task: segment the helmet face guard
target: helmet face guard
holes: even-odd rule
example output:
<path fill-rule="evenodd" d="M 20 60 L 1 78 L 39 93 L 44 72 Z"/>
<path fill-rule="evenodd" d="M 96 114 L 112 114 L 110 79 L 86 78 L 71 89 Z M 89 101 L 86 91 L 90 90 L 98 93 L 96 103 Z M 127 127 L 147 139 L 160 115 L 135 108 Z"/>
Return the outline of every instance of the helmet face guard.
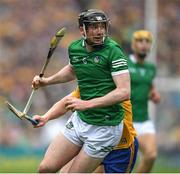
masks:
<path fill-rule="evenodd" d="M 85 36 L 83 36 L 85 40 L 89 45 L 93 46 L 97 46 L 102 45 L 104 44 L 104 40 L 108 33 L 109 20 L 104 12 L 99 10 L 93 9 L 89 9 L 91 10 L 88 10 L 84 12 L 82 12 L 79 16 L 79 27 L 83 27 L 84 35 Z M 104 23 L 105 25 L 105 34 L 104 34 L 102 43 L 95 43 L 89 42 L 89 37 L 88 39 L 86 32 L 87 34 L 88 26 L 91 25 L 95 24 L 96 23 Z"/>

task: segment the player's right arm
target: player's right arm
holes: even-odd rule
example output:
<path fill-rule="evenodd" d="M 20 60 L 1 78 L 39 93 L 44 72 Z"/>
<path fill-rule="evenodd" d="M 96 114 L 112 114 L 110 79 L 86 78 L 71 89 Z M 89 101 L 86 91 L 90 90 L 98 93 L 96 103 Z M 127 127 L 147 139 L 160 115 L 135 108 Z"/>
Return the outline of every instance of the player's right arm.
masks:
<path fill-rule="evenodd" d="M 76 90 L 75 90 L 70 94 L 66 96 L 62 99 L 53 105 L 43 116 L 37 115 L 33 116 L 33 120 L 34 119 L 39 121 L 39 124 L 36 126 L 33 127 L 41 127 L 45 125 L 48 121 L 52 120 L 64 115 L 68 110 L 67 108 L 66 110 L 66 101 L 69 96 L 73 97 L 80 98 L 80 94 L 79 89 L 77 86 Z"/>
<path fill-rule="evenodd" d="M 34 78 L 32 82 L 32 87 L 35 89 L 37 89 L 44 86 L 55 84 L 68 82 L 76 79 L 76 78 L 72 65 L 69 64 L 67 65 L 62 69 L 55 74 L 51 76 L 46 78 L 44 77 L 39 77 L 37 74 Z"/>

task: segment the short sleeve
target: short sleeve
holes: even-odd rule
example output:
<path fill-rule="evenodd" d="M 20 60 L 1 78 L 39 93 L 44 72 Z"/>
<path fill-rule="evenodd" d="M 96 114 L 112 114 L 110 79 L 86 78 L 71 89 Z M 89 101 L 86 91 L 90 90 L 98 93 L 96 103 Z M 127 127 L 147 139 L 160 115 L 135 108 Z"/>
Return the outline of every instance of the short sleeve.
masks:
<path fill-rule="evenodd" d="M 128 70 L 127 58 L 126 55 L 122 50 L 120 47 L 116 46 L 112 48 L 110 56 L 111 57 L 110 59 L 111 63 L 110 61 L 110 67 L 112 76 L 121 74 L 130 72 Z"/>

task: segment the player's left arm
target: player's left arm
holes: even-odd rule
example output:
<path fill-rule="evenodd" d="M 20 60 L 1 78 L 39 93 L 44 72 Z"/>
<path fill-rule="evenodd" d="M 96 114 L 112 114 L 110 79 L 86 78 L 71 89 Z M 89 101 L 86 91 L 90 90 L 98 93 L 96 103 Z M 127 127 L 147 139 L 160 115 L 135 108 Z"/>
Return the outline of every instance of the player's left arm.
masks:
<path fill-rule="evenodd" d="M 156 104 L 160 102 L 161 98 L 160 94 L 157 90 L 154 85 L 152 85 L 149 95 L 149 99 L 155 103 L 156 103 Z"/>
<path fill-rule="evenodd" d="M 131 99 L 130 98 L 130 77 L 128 72 L 125 73 L 117 75 L 114 75 L 113 78 L 114 82 L 116 86 L 116 88 L 112 91 L 105 95 L 105 96 L 97 98 L 90 100 L 92 107 L 102 107 L 109 106 L 114 104 L 119 103 L 123 101 Z"/>
<path fill-rule="evenodd" d="M 115 75 L 113 77 L 114 82 L 116 86 L 116 88 L 104 96 L 96 98 L 94 98 L 90 100 L 83 100 L 72 97 L 68 97 L 66 101 L 67 107 L 66 107 L 67 109 L 78 110 L 87 110 L 87 109 L 103 107 L 109 106 L 114 104 L 119 103 L 123 101 L 131 99 L 130 98 L 130 79 L 129 72 L 126 72 L 126 73 Z"/>

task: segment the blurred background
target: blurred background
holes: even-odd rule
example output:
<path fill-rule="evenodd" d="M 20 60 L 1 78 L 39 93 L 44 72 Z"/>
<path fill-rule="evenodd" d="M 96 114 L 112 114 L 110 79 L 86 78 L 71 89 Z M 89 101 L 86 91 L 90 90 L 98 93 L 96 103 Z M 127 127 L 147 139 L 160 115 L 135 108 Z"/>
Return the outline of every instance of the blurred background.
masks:
<path fill-rule="evenodd" d="M 180 50 L 178 47 L 180 40 L 180 34 L 179 30 L 180 26 L 180 0 L 113 0 L 109 1 L 105 0 L 36 0 L 0 0 L 0 173 L 5 172 L 36 172 L 39 163 L 48 145 L 52 139 L 62 128 L 70 113 L 63 117 L 57 120 L 49 122 L 45 127 L 37 129 L 33 129 L 32 125 L 28 122 L 24 120 L 22 121 L 15 117 L 5 106 L 4 102 L 7 100 L 19 109 L 23 110 L 31 92 L 31 82 L 34 76 L 39 73 L 46 58 L 48 52 L 50 40 L 59 28 L 66 27 L 67 33 L 60 43 L 49 64 L 45 75 L 48 76 L 56 72 L 68 63 L 67 47 L 74 39 L 78 39 L 80 35 L 78 28 L 77 19 L 78 14 L 83 10 L 91 8 L 103 9 L 111 19 L 110 33 L 111 37 L 119 43 L 126 50 L 127 54 L 131 54 L 131 49 L 130 45 L 132 33 L 136 30 L 145 28 L 153 32 L 155 40 L 152 52 L 148 59 L 157 65 L 157 72 L 156 85 L 162 96 L 162 100 L 160 104 L 156 106 L 151 104 L 150 111 L 156 126 L 159 155 L 152 172 L 180 172 L 180 76 Z M 29 115 L 40 114 L 44 113 L 57 101 L 72 91 L 77 84 L 74 82 L 51 86 L 44 88 L 38 90 L 33 98 L 33 102 L 29 111 Z"/>

